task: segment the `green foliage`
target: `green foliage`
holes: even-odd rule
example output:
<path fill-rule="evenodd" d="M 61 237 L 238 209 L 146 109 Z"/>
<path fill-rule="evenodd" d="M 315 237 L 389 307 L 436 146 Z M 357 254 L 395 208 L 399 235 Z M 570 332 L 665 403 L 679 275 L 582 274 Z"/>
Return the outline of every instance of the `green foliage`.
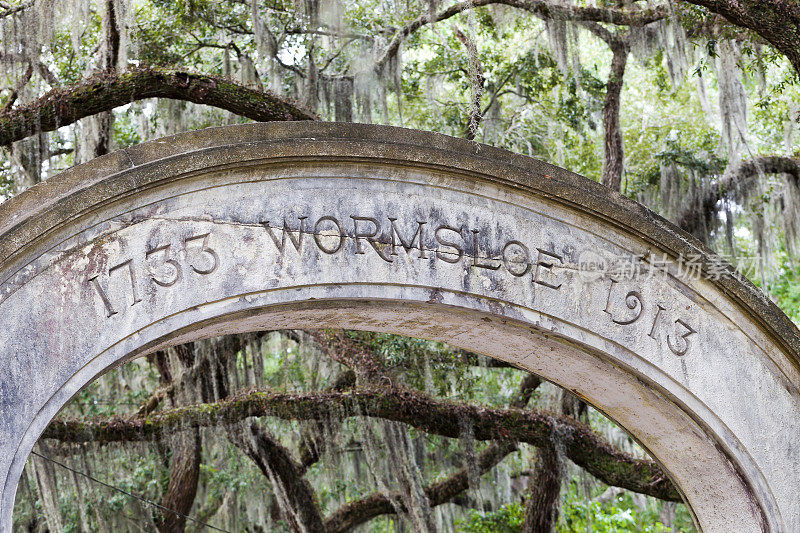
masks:
<path fill-rule="evenodd" d="M 142 142 L 138 127 L 134 122 L 134 118 L 136 114 L 141 113 L 140 107 L 133 104 L 128 107 L 127 112 L 119 112 L 115 114 L 115 120 L 113 126 L 113 139 L 115 144 L 120 148 L 125 148 Z"/>
<path fill-rule="evenodd" d="M 665 533 L 670 530 L 657 521 L 657 516 L 651 516 L 651 513 L 643 513 L 636 509 L 629 500 L 621 496 L 614 502 L 603 504 L 596 501 L 587 501 L 579 499 L 574 491 L 570 491 L 568 498 L 564 505 L 560 524 L 558 528 L 558 533 L 581 533 L 585 531 L 590 531 L 598 533 Z"/>
<path fill-rule="evenodd" d="M 631 494 L 624 491 L 610 502 L 604 503 L 589 499 L 582 495 L 577 480 L 573 480 L 569 485 L 563 504 L 561 517 L 557 531 L 561 533 L 582 533 L 586 531 L 597 533 L 640 533 L 695 532 L 691 517 L 683 506 L 677 506 L 677 513 L 671 529 L 664 526 L 659 517 L 660 506 L 648 499 L 644 510 L 636 505 Z M 597 490 L 601 493 L 605 486 Z"/>
<path fill-rule="evenodd" d="M 796 259 L 790 259 L 784 248 L 778 252 L 778 258 L 777 271 L 770 286 L 770 293 L 775 297 L 777 305 L 795 322 L 793 323 L 800 325 L 800 262 Z"/>
<path fill-rule="evenodd" d="M 475 510 L 471 510 L 467 518 L 457 524 L 457 531 L 465 533 L 518 533 L 523 525 L 525 509 L 523 505 L 518 502 L 503 505 L 498 511 L 483 513 Z"/>
<path fill-rule="evenodd" d="M 558 533 L 582 533 L 589 531 L 596 533 L 666 533 L 670 531 L 681 532 L 695 532 L 690 516 L 683 507 L 679 508 L 675 523 L 671 529 L 663 525 L 658 518 L 658 506 L 649 506 L 644 510 L 637 507 L 629 494 L 621 495 L 611 502 L 601 504 L 597 501 L 587 500 L 579 495 L 576 482 L 571 482 L 562 504 L 559 521 L 556 528 Z M 503 506 L 494 512 L 470 511 L 467 518 L 457 524 L 459 532 L 470 533 L 516 533 L 520 531 L 524 521 L 525 509 L 525 502 L 514 502 Z"/>
<path fill-rule="evenodd" d="M 0 202 L 14 195 L 14 177 L 11 170 L 10 161 L 5 157 L 0 157 Z"/>
<path fill-rule="evenodd" d="M 681 143 L 681 139 L 670 138 L 666 140 L 664 149 L 654 154 L 654 158 L 661 164 L 673 163 L 693 171 L 699 175 L 705 176 L 720 175 L 724 170 L 727 162 L 716 155 L 713 150 L 717 139 L 712 135 L 707 133 L 699 139 L 692 139 L 693 146 L 686 146 Z"/>
<path fill-rule="evenodd" d="M 625 193 L 638 198 L 644 192 L 649 199 L 658 199 L 662 164 L 675 163 L 679 168 L 684 180 L 684 190 L 688 190 L 692 179 L 700 186 L 718 177 L 727 163 L 719 154 L 720 134 L 709 122 L 693 83 L 688 81 L 667 91 L 652 82 L 649 63 L 647 69 L 636 63 L 630 63 L 628 69 L 628 99 L 621 112 L 626 154 L 626 168 Z M 658 209 L 659 204 L 650 200 L 648 207 Z"/>
<path fill-rule="evenodd" d="M 57 79 L 64 85 L 76 83 L 85 77 L 91 59 L 98 47 L 100 38 L 101 16 L 93 9 L 90 14 L 90 19 L 85 31 L 80 34 L 77 38 L 79 53 L 76 54 L 73 48 L 73 35 L 70 28 L 58 28 L 53 37 L 49 52 L 51 61 L 48 61 Z"/>

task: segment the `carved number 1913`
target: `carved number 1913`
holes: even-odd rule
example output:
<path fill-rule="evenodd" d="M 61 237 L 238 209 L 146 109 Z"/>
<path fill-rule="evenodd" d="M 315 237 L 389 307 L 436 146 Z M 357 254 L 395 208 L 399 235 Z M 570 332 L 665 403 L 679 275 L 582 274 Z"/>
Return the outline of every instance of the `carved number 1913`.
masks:
<path fill-rule="evenodd" d="M 614 318 L 612 306 L 612 297 L 617 281 L 611 278 L 606 304 L 604 311 L 616 325 L 630 325 L 635 323 L 643 316 L 645 309 L 645 302 L 640 292 L 632 290 L 625 295 L 625 305 L 632 313 L 624 317 Z M 689 350 L 691 343 L 690 337 L 698 332 L 685 321 L 679 318 L 673 321 L 680 334 L 674 342 L 671 334 L 666 335 L 666 343 L 671 352 L 678 356 L 684 356 Z M 654 316 L 648 336 L 653 339 L 658 339 L 657 331 L 662 319 L 662 313 L 668 309 L 656 303 Z"/>
<path fill-rule="evenodd" d="M 160 287 L 170 287 L 181 281 L 183 274 L 183 268 L 180 262 L 171 255 L 171 244 L 165 244 L 145 251 L 144 258 L 150 273 L 150 280 Z M 183 244 L 189 266 L 195 274 L 206 275 L 213 273 L 219 267 L 219 258 L 217 254 L 209 245 L 210 233 L 205 233 L 184 238 Z M 131 307 L 142 301 L 137 289 L 137 277 L 133 259 L 128 259 L 108 269 L 108 279 L 118 276 L 125 276 L 130 287 Z M 105 290 L 99 280 L 100 274 L 96 274 L 86 280 L 92 285 L 99 296 L 106 310 L 106 316 L 110 317 L 118 313 Z"/>

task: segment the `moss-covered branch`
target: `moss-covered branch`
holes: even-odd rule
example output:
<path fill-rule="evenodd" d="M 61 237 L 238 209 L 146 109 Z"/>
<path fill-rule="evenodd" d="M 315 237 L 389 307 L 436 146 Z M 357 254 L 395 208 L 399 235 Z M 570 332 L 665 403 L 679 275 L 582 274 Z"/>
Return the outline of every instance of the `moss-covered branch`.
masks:
<path fill-rule="evenodd" d="M 389 496 L 376 492 L 358 500 L 343 505 L 331 514 L 325 521 L 325 532 L 330 533 L 344 533 L 379 516 L 396 512 Z M 426 486 L 424 490 L 431 507 L 434 507 L 449 502 L 469 488 L 469 472 L 466 467 L 459 470 L 442 480 Z M 510 453 L 517 449 L 513 443 L 504 442 L 492 444 L 477 457 L 477 471 L 481 474 L 486 473 L 499 463 Z M 399 496 L 395 496 L 394 500 L 399 500 Z"/>
<path fill-rule="evenodd" d="M 494 409 L 436 399 L 414 391 L 389 389 L 351 392 L 334 392 L 291 394 L 256 391 L 224 401 L 178 408 L 145 418 L 99 420 L 95 421 L 54 420 L 42 436 L 68 442 L 116 442 L 146 440 L 184 428 L 229 424 L 251 417 L 271 416 L 295 420 L 323 420 L 359 416 L 368 416 L 405 423 L 425 432 L 451 438 L 460 438 L 463 419 L 472 423 L 475 439 L 526 443 L 536 446 L 552 444 L 554 438 L 558 439 L 569 459 L 605 483 L 670 501 L 681 501 L 678 492 L 660 467 L 652 461 L 634 458 L 615 449 L 585 425 L 570 418 L 516 409 Z"/>
<path fill-rule="evenodd" d="M 750 29 L 768 41 L 778 50 L 787 56 L 796 71 L 800 76 L 800 4 L 795 0 L 685 0 L 689 3 L 704 7 L 715 13 L 722 15 L 732 23 L 738 26 Z"/>
<path fill-rule="evenodd" d="M 361 386 L 366 386 L 370 384 L 391 384 L 393 380 L 385 364 L 375 351 L 352 338 L 343 330 L 309 330 L 305 332 L 312 337 L 319 345 L 327 356 L 354 371 L 356 376 L 356 383 Z"/>
<path fill-rule="evenodd" d="M 409 22 L 395 33 L 383 53 L 376 62 L 375 67 L 378 72 L 396 55 L 404 39 L 426 25 L 448 19 L 470 9 L 497 4 L 501 4 L 527 11 L 543 19 L 555 19 L 579 22 L 601 22 L 624 26 L 643 26 L 665 18 L 669 15 L 669 8 L 667 4 L 641 9 L 622 9 L 610 7 L 575 6 L 547 0 L 463 0 L 447 7 L 434 14 L 426 13 Z"/>
<path fill-rule="evenodd" d="M 316 118 L 313 114 L 288 101 L 269 92 L 249 88 L 226 79 L 206 75 L 150 68 L 137 68 L 120 73 L 106 72 L 95 75 L 75 85 L 54 89 L 35 101 L 0 113 L 0 145 L 6 145 L 42 131 L 51 131 L 79 120 L 136 101 L 148 98 L 168 98 L 213 106 L 256 121 L 312 120 Z"/>
<path fill-rule="evenodd" d="M 14 15 L 27 9 L 33 6 L 36 0 L 29 0 L 20 3 L 14 6 L 10 5 L 2 5 L 2 11 L 0 11 L 0 19 L 2 19 L 12 15 Z"/>
<path fill-rule="evenodd" d="M 210 367 L 214 365 L 223 366 L 239 352 L 245 349 L 248 344 L 256 343 L 270 332 L 256 332 L 248 334 L 228 335 L 213 345 L 213 350 L 200 355 L 195 350 L 195 345 L 190 343 L 173 348 L 179 360 L 185 361 L 185 367 L 178 380 L 174 382 L 167 365 L 166 352 L 162 351 L 149 355 L 148 359 L 158 370 L 162 377 L 162 382 L 166 384 L 153 392 L 149 398 L 142 403 L 136 412 L 136 416 L 145 416 L 155 411 L 167 398 L 171 398 L 190 387 L 195 387 L 205 378 L 211 374 Z M 189 352 L 182 356 L 185 351 Z"/>
<path fill-rule="evenodd" d="M 249 434 L 233 440 L 254 462 L 264 475 L 273 485 L 273 491 L 283 502 L 281 508 L 285 519 L 293 532 L 325 532 L 315 493 L 309 482 L 301 474 L 301 467 L 292 458 L 288 450 L 279 443 L 263 428 L 254 422 L 250 425 Z"/>
<path fill-rule="evenodd" d="M 328 516 L 325 523 L 327 533 L 335 533 L 347 531 L 380 515 L 396 513 L 392 500 L 401 501 L 399 497 L 392 498 L 380 493 L 373 493 L 361 499 L 344 504 Z M 463 494 L 469 488 L 470 476 L 469 468 L 465 467 L 443 479 L 423 488 L 431 508 L 452 501 Z M 506 456 L 518 448 L 514 442 L 494 442 L 476 457 L 477 472 L 481 475 L 489 471 L 502 461 Z M 526 407 L 535 389 L 542 383 L 541 379 L 533 374 L 526 374 L 521 381 L 517 395 L 510 400 L 511 407 L 522 409 Z"/>
<path fill-rule="evenodd" d="M 697 196 L 694 202 L 687 206 L 685 210 L 676 217 L 675 221 L 678 226 L 689 233 L 696 234 L 704 227 L 709 226 L 717 212 L 717 205 L 719 201 L 726 198 L 739 199 L 747 197 L 748 193 L 763 174 L 788 174 L 793 176 L 795 180 L 800 180 L 800 159 L 781 156 L 759 156 L 749 160 L 743 161 L 727 169 L 725 175 L 716 183 Z"/>

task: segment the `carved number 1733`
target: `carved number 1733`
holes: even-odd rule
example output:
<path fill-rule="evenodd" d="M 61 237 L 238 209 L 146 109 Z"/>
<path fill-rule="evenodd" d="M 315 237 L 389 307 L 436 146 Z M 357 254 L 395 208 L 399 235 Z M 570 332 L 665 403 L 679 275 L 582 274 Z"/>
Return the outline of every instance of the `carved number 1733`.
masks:
<path fill-rule="evenodd" d="M 167 244 L 148 249 L 144 254 L 144 259 L 150 273 L 150 280 L 157 285 L 163 287 L 171 287 L 181 280 L 183 273 L 183 268 L 180 262 L 170 254 L 171 245 Z M 212 273 L 218 268 L 219 260 L 217 253 L 209 247 L 210 232 L 184 238 L 183 245 L 186 254 L 188 265 L 194 273 L 201 275 L 207 275 Z M 137 277 L 133 259 L 128 259 L 116 265 L 109 268 L 107 276 L 109 280 L 115 276 L 127 277 L 130 284 L 131 306 L 135 305 L 142 300 L 137 290 Z M 100 298 L 105 308 L 106 316 L 110 317 L 118 313 L 105 290 L 99 280 L 100 274 L 96 274 L 86 281 L 93 286 Z"/>

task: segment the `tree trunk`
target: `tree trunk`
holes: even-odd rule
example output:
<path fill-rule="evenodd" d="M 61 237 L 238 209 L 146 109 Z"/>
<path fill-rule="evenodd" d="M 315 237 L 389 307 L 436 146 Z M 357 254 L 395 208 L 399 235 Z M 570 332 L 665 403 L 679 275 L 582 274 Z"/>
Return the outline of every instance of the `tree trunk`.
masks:
<path fill-rule="evenodd" d="M 48 527 L 50 531 L 59 532 L 63 531 L 63 519 L 59 504 L 59 494 L 56 477 L 52 463 L 41 456 L 50 457 L 51 453 L 49 449 L 45 443 L 39 442 L 36 446 L 37 454 L 31 458 L 34 466 L 34 470 L 42 505 L 43 514 Z"/>
<path fill-rule="evenodd" d="M 529 496 L 526 508 L 525 517 L 520 533 L 553 533 L 558 519 L 560 498 L 560 491 L 563 477 L 561 461 L 553 441 L 557 434 L 553 433 L 545 444 L 538 448 L 532 474 L 528 484 L 528 490 Z M 572 395 L 565 390 L 559 390 L 560 400 L 553 408 L 556 413 L 574 415 Z"/>
<path fill-rule="evenodd" d="M 184 515 L 190 514 L 197 493 L 202 453 L 202 448 L 199 428 L 189 431 L 181 443 L 173 448 L 173 454 L 170 464 L 170 472 L 168 486 L 160 502 L 163 507 L 175 511 L 179 514 L 162 511 L 162 516 L 157 522 L 157 527 L 160 533 L 183 532 L 186 525 L 186 519 Z"/>
<path fill-rule="evenodd" d="M 115 0 L 106 0 L 105 11 L 103 15 L 104 43 L 103 41 L 103 55 L 101 68 L 109 70 L 118 68 L 120 52 L 120 35 L 118 19 L 120 14 L 116 13 L 115 4 Z"/>
<path fill-rule="evenodd" d="M 49 143 L 47 134 L 40 132 L 31 137 L 12 144 L 9 148 L 11 159 L 17 169 L 15 173 L 14 186 L 15 193 L 19 193 L 28 188 L 42 181 L 42 165 L 49 155 Z"/>
<path fill-rule="evenodd" d="M 183 532 L 186 526 L 186 515 L 190 514 L 197 494 L 202 456 L 202 442 L 199 428 L 193 428 L 178 434 L 179 442 L 172 447 L 168 484 L 160 503 L 164 507 L 175 512 L 162 511 L 160 518 L 156 522 L 156 526 L 160 533 Z M 184 374 L 189 371 L 195 363 L 198 343 L 190 343 L 171 348 Z M 162 382 L 173 384 L 175 373 L 170 367 L 166 352 L 158 352 L 153 359 L 159 371 Z M 196 386 L 189 390 L 182 391 L 181 400 L 188 402 L 200 400 L 197 390 L 202 387 Z M 205 400 L 212 398 L 201 398 Z"/>
<path fill-rule="evenodd" d="M 100 67 L 105 70 L 115 70 L 118 66 L 120 51 L 120 33 L 118 23 L 118 15 L 115 8 L 115 0 L 106 0 L 102 24 L 104 32 L 103 41 L 103 54 Z M 93 140 L 93 148 L 88 155 L 90 159 L 109 153 L 111 146 L 114 116 L 112 111 L 104 111 L 92 119 L 96 121 L 96 128 L 97 138 Z"/>
<path fill-rule="evenodd" d="M 527 504 L 526 511 L 521 533 L 550 533 L 554 531 L 558 516 L 558 505 L 560 501 L 560 491 L 562 479 L 561 463 L 555 448 L 552 444 L 538 448 L 536 460 L 532 477 L 529 483 L 530 496 Z"/>
<path fill-rule="evenodd" d="M 88 121 L 95 121 L 95 127 L 90 129 L 96 136 L 91 145 L 86 157 L 82 162 L 87 162 L 94 158 L 104 155 L 110 152 L 112 136 L 113 122 L 113 113 L 110 111 L 105 111 L 95 116 L 85 119 Z"/>
<path fill-rule="evenodd" d="M 353 122 L 353 106 L 354 80 L 352 76 L 342 76 L 335 78 L 333 83 L 335 122 Z"/>
<path fill-rule="evenodd" d="M 607 84 L 603 115 L 605 135 L 604 147 L 605 155 L 602 180 L 603 184 L 620 193 L 623 169 L 623 141 L 620 123 L 620 104 L 626 66 L 629 50 L 629 45 L 625 41 L 616 40 L 609 43 L 613 53 L 611 68 Z"/>

